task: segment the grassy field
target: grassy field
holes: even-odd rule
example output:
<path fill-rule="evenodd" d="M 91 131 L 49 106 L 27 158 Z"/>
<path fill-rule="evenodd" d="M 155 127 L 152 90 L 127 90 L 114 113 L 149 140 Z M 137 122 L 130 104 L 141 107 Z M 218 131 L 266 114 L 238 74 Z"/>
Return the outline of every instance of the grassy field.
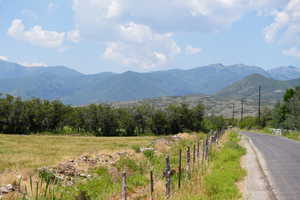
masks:
<path fill-rule="evenodd" d="M 0 134 L 0 180 L 0 184 L 5 180 L 1 175 L 8 172 L 37 168 L 43 166 L 54 165 L 61 161 L 79 156 L 85 153 L 105 152 L 106 153 L 120 150 L 129 149 L 134 145 L 146 145 L 156 137 L 111 137 L 113 138 L 105 137 L 85 137 L 63 136 L 46 136 L 32 135 L 28 136 L 12 135 L 6 135 Z"/>
<path fill-rule="evenodd" d="M 156 151 L 137 152 L 131 157 L 123 157 L 114 164 L 107 166 L 99 166 L 89 169 L 89 174 L 92 174 L 92 179 L 86 180 L 77 179 L 78 181 L 75 185 L 69 186 L 53 185 L 51 190 L 57 199 L 70 200 L 74 199 L 81 191 L 85 191 L 90 198 L 102 200 L 109 199 L 118 199 L 121 188 L 121 181 L 120 176 L 123 171 L 128 172 L 127 187 L 129 194 L 129 199 L 147 199 L 149 196 L 149 169 L 153 170 L 155 182 L 155 199 L 165 199 L 165 179 L 162 175 L 165 167 L 165 155 L 170 155 L 171 166 L 175 169 L 178 164 L 178 153 L 179 149 L 185 150 L 187 146 L 192 146 L 195 141 L 197 141 L 205 135 L 201 134 L 185 134 L 181 140 L 169 144 L 165 141 L 172 141 L 171 137 L 165 137 L 159 142 L 154 144 Z M 136 137 L 124 138 L 120 137 L 108 138 L 84 137 L 58 136 L 26 136 L 0 135 L 0 164 L 2 171 L 2 177 L 0 173 L 0 185 L 6 169 L 12 169 L 21 170 L 25 168 L 32 169 L 42 166 L 53 165 L 65 159 L 76 157 L 85 153 L 103 152 L 108 153 L 116 151 L 131 150 L 135 149 L 134 146 L 147 146 L 156 137 Z M 240 165 L 240 158 L 246 151 L 238 145 L 239 139 L 238 134 L 234 132 L 227 132 L 219 145 L 213 147 L 209 164 L 204 172 L 200 165 L 192 171 L 191 179 L 189 179 L 187 173 L 183 170 L 182 189 L 178 190 L 177 185 L 178 177 L 176 173 L 172 178 L 173 182 L 171 200 L 193 200 L 199 199 L 206 200 L 210 199 L 223 200 L 227 200 L 240 199 L 241 195 L 236 183 L 244 177 L 245 172 Z M 27 200 L 36 199 L 53 199 L 43 197 L 45 191 L 38 193 L 35 187 L 42 188 L 38 181 L 33 190 L 29 191 Z M 17 199 L 15 195 L 7 199 Z"/>

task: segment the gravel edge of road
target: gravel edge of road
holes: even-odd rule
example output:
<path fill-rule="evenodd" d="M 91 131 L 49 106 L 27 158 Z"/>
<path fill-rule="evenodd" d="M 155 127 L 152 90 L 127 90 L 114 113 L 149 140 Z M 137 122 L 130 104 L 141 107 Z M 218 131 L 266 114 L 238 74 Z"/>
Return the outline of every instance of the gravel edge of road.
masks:
<path fill-rule="evenodd" d="M 263 178 L 266 184 L 266 189 L 267 189 L 270 200 L 279 200 L 278 195 L 278 193 L 274 184 L 274 182 L 271 175 L 270 175 L 266 162 L 263 157 L 261 153 L 254 144 L 250 137 L 246 136 L 247 135 L 242 135 L 249 143 L 255 155 L 256 159 L 257 162 L 263 176 Z"/>

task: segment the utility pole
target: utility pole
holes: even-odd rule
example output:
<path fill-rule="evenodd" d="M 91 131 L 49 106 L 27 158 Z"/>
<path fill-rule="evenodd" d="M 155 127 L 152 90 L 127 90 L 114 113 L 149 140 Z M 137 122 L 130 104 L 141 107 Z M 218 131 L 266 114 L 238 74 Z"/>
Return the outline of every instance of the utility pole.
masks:
<path fill-rule="evenodd" d="M 244 108 L 244 100 L 242 97 L 241 102 L 241 120 L 243 120 Z"/>
<path fill-rule="evenodd" d="M 236 119 L 235 118 L 235 104 L 233 102 L 232 107 L 232 120 Z"/>
<path fill-rule="evenodd" d="M 261 86 L 259 86 L 259 90 L 258 103 L 258 118 L 260 124 L 261 121 Z"/>

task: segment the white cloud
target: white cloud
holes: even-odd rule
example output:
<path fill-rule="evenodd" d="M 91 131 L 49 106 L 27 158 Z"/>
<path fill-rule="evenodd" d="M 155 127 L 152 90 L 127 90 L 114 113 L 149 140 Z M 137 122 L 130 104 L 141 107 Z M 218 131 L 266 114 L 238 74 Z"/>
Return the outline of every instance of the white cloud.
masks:
<path fill-rule="evenodd" d="M 287 46 L 293 46 L 289 48 L 284 50 L 283 49 L 283 54 L 288 56 L 292 56 L 300 58 L 298 49 L 300 45 L 300 0 L 290 0 L 284 8 L 280 10 L 273 13 L 274 18 L 274 22 L 265 28 L 264 32 L 265 40 L 270 43 L 274 42 L 280 44 Z"/>
<path fill-rule="evenodd" d="M 282 53 L 287 56 L 290 56 L 295 57 L 299 59 L 300 59 L 300 50 L 295 47 L 291 47 L 293 48 L 283 50 L 283 52 Z"/>
<path fill-rule="evenodd" d="M 31 62 L 33 63 L 29 62 L 18 62 L 18 64 L 19 64 L 26 67 L 44 67 L 48 66 L 48 65 L 42 62 Z"/>
<path fill-rule="evenodd" d="M 202 52 L 202 49 L 201 48 L 197 48 L 190 46 L 192 45 L 187 45 L 185 49 L 186 53 L 186 54 L 191 55 L 193 55 L 198 54 Z"/>
<path fill-rule="evenodd" d="M 13 20 L 11 25 L 9 29 L 8 30 L 8 35 L 18 40 L 20 40 L 28 42 L 31 44 L 38 46 L 49 48 L 56 48 L 61 46 L 63 42 L 65 37 L 65 33 L 63 32 L 49 31 L 45 30 L 40 26 L 35 26 L 28 30 L 25 30 L 25 27 L 21 19 L 16 19 L 14 20 Z"/>
<path fill-rule="evenodd" d="M 132 21 L 139 24 L 144 24 L 152 28 L 161 32 L 194 31 L 214 31 L 219 30 L 230 25 L 238 20 L 243 16 L 251 12 L 256 12 L 264 10 L 272 10 L 277 7 L 286 4 L 286 0 L 171 0 L 158 0 L 154 1 L 144 0 L 73 0 L 73 8 L 75 16 L 75 20 L 79 27 L 90 33 L 96 30 L 113 30 L 115 25 L 123 24 Z"/>
<path fill-rule="evenodd" d="M 108 42 L 104 53 L 104 58 L 112 60 L 121 64 L 128 65 L 134 65 L 146 69 L 158 67 L 162 67 L 168 64 L 176 55 L 180 53 L 181 49 L 172 38 L 172 34 L 168 33 L 164 34 L 160 34 L 155 32 L 149 27 L 141 24 L 136 24 L 131 22 L 125 25 L 121 25 L 119 30 L 120 32 L 120 40 L 116 41 Z"/>
<path fill-rule="evenodd" d="M 0 60 L 7 61 L 8 61 L 8 57 L 4 56 L 0 56 Z"/>
<path fill-rule="evenodd" d="M 86 38 L 106 45 L 104 56 L 105 58 L 116 61 L 123 64 L 140 66 L 144 68 L 167 65 L 175 56 L 179 54 L 180 50 L 172 35 L 176 35 L 179 32 L 216 32 L 229 27 L 235 22 L 245 15 L 252 12 L 263 13 L 269 13 L 276 8 L 286 4 L 286 0 L 171 0 L 156 0 L 152 1 L 146 0 L 73 0 L 73 9 L 76 26 L 80 32 L 82 38 Z M 190 47 L 185 49 L 186 54 L 196 54 L 201 52 L 201 49 Z"/>
<path fill-rule="evenodd" d="M 72 42 L 77 43 L 79 43 L 81 38 L 80 35 L 80 31 L 78 30 L 72 30 L 74 31 L 69 31 L 67 34 L 67 39 Z"/>

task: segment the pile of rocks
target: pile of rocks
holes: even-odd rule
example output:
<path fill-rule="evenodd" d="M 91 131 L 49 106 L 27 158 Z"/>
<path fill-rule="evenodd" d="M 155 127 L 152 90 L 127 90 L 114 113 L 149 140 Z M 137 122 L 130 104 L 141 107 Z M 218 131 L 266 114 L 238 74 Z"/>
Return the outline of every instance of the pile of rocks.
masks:
<path fill-rule="evenodd" d="M 38 169 L 40 175 L 52 180 L 50 181 L 57 182 L 55 181 L 62 183 L 63 185 L 72 186 L 75 182 L 75 178 L 84 178 L 88 179 L 92 178 L 92 174 L 88 174 L 89 168 L 94 168 L 98 166 L 104 166 L 108 167 L 113 165 L 115 163 L 122 157 L 131 156 L 129 152 L 117 152 L 112 154 L 99 154 L 94 156 L 86 155 L 81 156 L 77 159 L 61 163 L 54 167 L 44 167 Z"/>

